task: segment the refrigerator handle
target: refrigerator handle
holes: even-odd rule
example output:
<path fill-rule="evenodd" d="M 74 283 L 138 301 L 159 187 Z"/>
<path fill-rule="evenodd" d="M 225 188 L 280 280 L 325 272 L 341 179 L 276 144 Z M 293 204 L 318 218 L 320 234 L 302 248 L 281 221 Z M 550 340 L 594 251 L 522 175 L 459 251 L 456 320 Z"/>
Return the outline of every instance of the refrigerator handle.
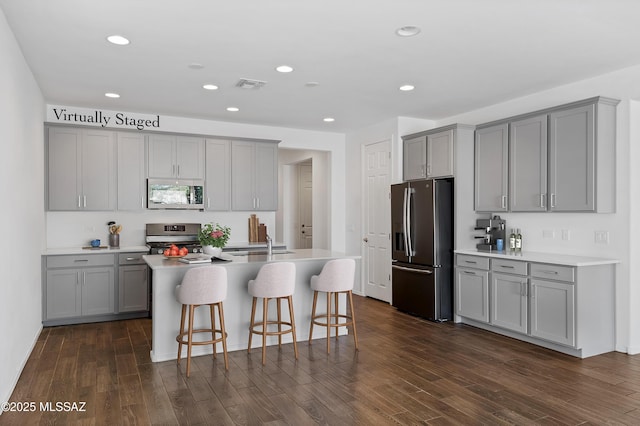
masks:
<path fill-rule="evenodd" d="M 402 270 L 405 271 L 419 273 L 419 274 L 432 275 L 433 273 L 433 271 L 429 270 L 425 270 L 409 268 L 398 266 L 394 266 L 396 265 L 392 266 L 392 269 Z"/>
<path fill-rule="evenodd" d="M 408 188 L 404 188 L 403 209 L 403 228 L 404 246 L 405 254 L 408 258 L 409 254 L 409 251 L 407 227 L 407 212 L 408 192 Z"/>
<path fill-rule="evenodd" d="M 407 230 L 406 235 L 408 254 L 408 256 L 413 256 L 414 254 L 412 241 L 411 230 L 411 207 L 412 191 L 411 189 L 407 189 L 408 194 L 407 198 L 406 219 L 407 227 L 406 225 Z"/>

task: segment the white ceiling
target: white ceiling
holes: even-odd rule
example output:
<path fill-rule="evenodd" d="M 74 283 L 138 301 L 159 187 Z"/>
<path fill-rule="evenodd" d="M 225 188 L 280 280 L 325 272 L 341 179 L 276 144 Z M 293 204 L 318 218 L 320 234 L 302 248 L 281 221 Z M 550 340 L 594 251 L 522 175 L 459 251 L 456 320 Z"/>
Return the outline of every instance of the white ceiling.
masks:
<path fill-rule="evenodd" d="M 201 118 L 346 133 L 397 116 L 439 119 L 640 63 L 640 0 L 153 0 L 0 0 L 0 6 L 48 103 L 73 106 Z M 259 91 L 234 87 L 240 77 L 267 81 Z M 394 35 L 397 28 L 410 25 L 422 27 L 421 34 L 405 39 Z M 105 41 L 110 34 L 126 35 L 132 44 L 120 48 Z M 274 68 L 285 63 L 296 69 L 290 74 L 277 73 Z M 399 92 L 398 86 L 410 83 L 417 88 L 411 92 Z M 216 92 L 201 89 L 206 82 L 220 86 Z M 120 99 L 106 99 L 104 92 L 119 92 Z M 187 66 L 198 62 L 205 67 L 196 71 Z M 227 106 L 238 106 L 240 112 L 226 112 Z M 323 117 L 335 117 L 334 123 L 323 123 Z M 304 86 L 311 81 L 320 83 L 315 87 Z"/>

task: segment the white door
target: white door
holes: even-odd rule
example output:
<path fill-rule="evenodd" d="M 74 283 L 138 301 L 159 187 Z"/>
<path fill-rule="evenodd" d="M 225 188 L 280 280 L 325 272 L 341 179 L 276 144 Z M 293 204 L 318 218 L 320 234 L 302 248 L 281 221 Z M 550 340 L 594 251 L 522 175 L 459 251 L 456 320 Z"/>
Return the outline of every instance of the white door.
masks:
<path fill-rule="evenodd" d="M 300 225 L 299 234 L 299 248 L 304 249 L 313 248 L 312 207 L 312 166 L 311 162 L 306 162 L 298 165 L 299 215 L 299 221 Z"/>
<path fill-rule="evenodd" d="M 374 298 L 391 303 L 392 294 L 391 287 L 391 276 L 390 207 L 390 141 L 383 141 L 365 146 L 364 189 L 364 205 L 363 220 L 364 242 L 363 259 L 365 290 L 365 295 Z"/>

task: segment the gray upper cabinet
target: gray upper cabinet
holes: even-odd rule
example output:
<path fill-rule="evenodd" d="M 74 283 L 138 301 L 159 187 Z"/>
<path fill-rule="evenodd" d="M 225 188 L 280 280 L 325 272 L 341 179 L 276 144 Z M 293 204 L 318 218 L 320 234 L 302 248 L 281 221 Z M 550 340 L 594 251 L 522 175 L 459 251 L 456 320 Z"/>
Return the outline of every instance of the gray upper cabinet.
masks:
<path fill-rule="evenodd" d="M 231 148 L 231 201 L 231 209 L 237 211 L 277 211 L 277 143 L 241 141 L 231 141 Z"/>
<path fill-rule="evenodd" d="M 508 126 L 507 123 L 476 130 L 475 137 L 475 190 L 474 203 L 476 211 L 485 212 L 502 212 L 508 210 Z"/>
<path fill-rule="evenodd" d="M 509 151 L 510 167 L 509 171 L 510 193 L 509 199 L 511 211 L 527 212 L 538 211 L 546 211 L 547 207 L 547 114 L 516 121 L 510 123 Z"/>
<path fill-rule="evenodd" d="M 231 170 L 231 143 L 229 140 L 211 139 L 206 139 L 205 145 L 206 155 L 205 186 L 205 209 L 215 211 L 225 211 L 230 210 Z"/>
<path fill-rule="evenodd" d="M 148 135 L 148 177 L 153 178 L 200 179 L 204 179 L 204 167 L 205 147 L 203 138 L 171 135 L 154 135 Z"/>
<path fill-rule="evenodd" d="M 476 211 L 483 212 L 507 211 L 520 212 L 551 211 L 615 213 L 615 149 L 616 107 L 619 100 L 597 97 L 481 125 L 476 129 L 476 149 L 475 154 L 476 176 Z M 503 195 L 500 203 L 496 202 L 499 192 L 506 190 L 508 184 L 509 198 Z M 507 138 L 503 132 L 508 126 L 510 130 Z M 502 176 L 508 169 L 508 180 Z M 504 159 L 508 152 L 508 162 Z"/>
<path fill-rule="evenodd" d="M 427 135 L 427 177 L 442 177 L 454 175 L 454 130 L 451 129 L 433 134 Z"/>
<path fill-rule="evenodd" d="M 116 205 L 115 139 L 113 132 L 100 130 L 50 127 L 48 131 L 47 150 L 48 177 L 47 182 L 48 210 L 114 210 Z"/>
<path fill-rule="evenodd" d="M 426 135 L 421 135 L 423 136 L 411 137 L 403 140 L 403 180 L 406 181 L 418 179 L 422 179 L 427 177 L 427 139 Z"/>
<path fill-rule="evenodd" d="M 141 210 L 145 208 L 146 191 L 145 168 L 145 142 L 144 135 L 139 133 L 118 132 L 116 136 L 117 140 L 117 210 Z"/>
<path fill-rule="evenodd" d="M 454 176 L 455 145 L 462 132 L 472 134 L 473 127 L 460 124 L 456 124 L 409 135 L 403 137 L 403 177 L 405 181 L 428 178 L 433 178 Z"/>
<path fill-rule="evenodd" d="M 551 211 L 579 211 L 605 213 L 615 213 L 615 172 L 616 106 L 619 101 L 605 98 L 596 98 L 593 102 L 553 112 L 549 116 L 549 186 Z"/>

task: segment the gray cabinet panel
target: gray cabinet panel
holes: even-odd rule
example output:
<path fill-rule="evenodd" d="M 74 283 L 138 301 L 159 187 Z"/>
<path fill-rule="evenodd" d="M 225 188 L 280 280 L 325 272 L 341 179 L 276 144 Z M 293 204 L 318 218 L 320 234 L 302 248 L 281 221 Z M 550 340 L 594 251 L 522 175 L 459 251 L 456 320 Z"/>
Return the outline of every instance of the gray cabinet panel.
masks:
<path fill-rule="evenodd" d="M 48 177 L 47 181 L 48 191 L 48 210 L 115 210 L 116 199 L 115 144 L 113 132 L 97 130 L 93 130 L 62 128 L 49 128 L 47 146 Z"/>
<path fill-rule="evenodd" d="M 115 313 L 114 297 L 115 293 L 115 280 L 113 267 L 106 267 L 104 268 L 87 268 L 82 270 L 82 315 L 89 315 L 108 314 Z"/>
<path fill-rule="evenodd" d="M 117 205 L 118 210 L 141 210 L 145 208 L 146 191 L 145 168 L 145 139 L 143 134 L 123 132 L 117 133 L 117 169 L 118 175 L 117 180 L 118 184 Z"/>
<path fill-rule="evenodd" d="M 171 178 L 176 176 L 175 161 L 175 136 L 169 135 L 148 135 L 148 177 L 153 178 Z"/>
<path fill-rule="evenodd" d="M 205 182 L 206 197 L 205 200 L 205 209 L 213 211 L 223 211 L 230 210 L 231 170 L 231 142 L 228 140 L 206 139 L 205 145 L 206 159 Z"/>
<path fill-rule="evenodd" d="M 119 267 L 119 278 L 118 282 L 119 288 L 119 312 L 127 312 L 148 311 L 148 269 L 146 265 L 127 265 Z"/>
<path fill-rule="evenodd" d="M 252 211 L 257 210 L 272 211 L 277 209 L 277 144 L 273 143 L 250 142 L 244 141 L 231 141 L 231 209 L 237 211 Z"/>
<path fill-rule="evenodd" d="M 575 346 L 575 303 L 574 284 L 535 279 L 531 279 L 531 335 L 542 339 L 570 346 Z"/>
<path fill-rule="evenodd" d="M 509 174 L 510 196 L 509 200 L 511 211 L 546 211 L 547 207 L 547 114 L 526 119 L 510 122 L 509 150 L 510 164 Z"/>
<path fill-rule="evenodd" d="M 438 133 L 427 135 L 427 178 L 454 176 L 454 130 L 447 130 Z"/>
<path fill-rule="evenodd" d="M 427 137 L 423 135 L 413 138 L 407 139 L 403 141 L 403 179 L 404 181 L 427 178 Z"/>
<path fill-rule="evenodd" d="M 489 294 L 488 271 L 483 271 L 457 267 L 455 270 L 456 275 L 455 282 L 455 304 L 456 314 L 461 316 L 488 323 L 489 321 Z"/>
<path fill-rule="evenodd" d="M 62 269 L 60 270 L 51 270 L 46 272 L 46 285 L 45 290 L 46 302 L 44 315 L 45 319 L 54 319 L 79 316 L 81 315 L 81 304 L 80 269 Z"/>
<path fill-rule="evenodd" d="M 511 330 L 517 331 L 523 333 L 527 333 L 528 303 L 528 299 L 527 295 L 528 289 L 527 278 L 523 276 L 502 274 L 501 273 L 491 272 L 491 324 Z"/>
<path fill-rule="evenodd" d="M 155 178 L 204 179 L 204 139 L 196 137 L 179 136 L 171 135 L 148 135 L 148 177 Z"/>
<path fill-rule="evenodd" d="M 499 212 L 508 210 L 508 124 L 502 124 L 477 130 L 475 136 L 475 210 L 482 212 Z"/>
<path fill-rule="evenodd" d="M 204 162 L 205 156 L 204 139 L 195 137 L 178 136 L 176 140 L 176 173 L 178 178 L 185 179 L 204 179 Z"/>
<path fill-rule="evenodd" d="M 595 104 L 557 112 L 550 114 L 550 194 L 552 211 L 593 211 L 595 207 L 595 159 L 594 120 Z"/>

